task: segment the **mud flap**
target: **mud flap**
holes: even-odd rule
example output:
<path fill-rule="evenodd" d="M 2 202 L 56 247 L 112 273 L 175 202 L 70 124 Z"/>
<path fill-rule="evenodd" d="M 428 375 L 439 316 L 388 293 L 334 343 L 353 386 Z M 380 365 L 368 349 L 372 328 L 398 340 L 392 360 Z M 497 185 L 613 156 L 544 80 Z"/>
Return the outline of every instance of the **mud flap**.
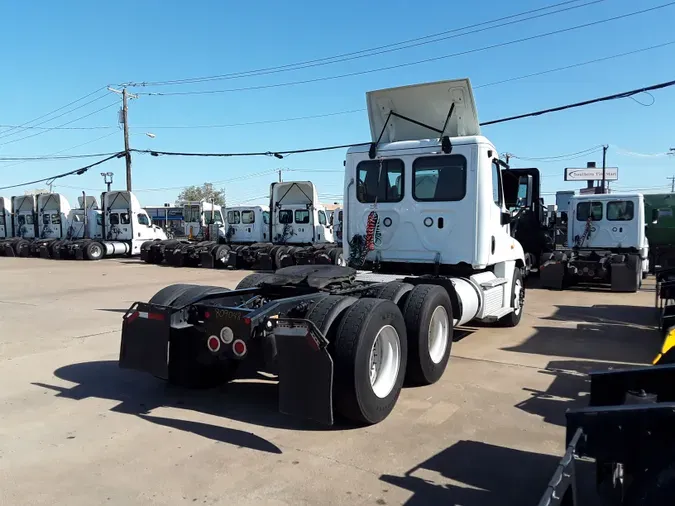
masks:
<path fill-rule="evenodd" d="M 51 257 L 49 249 L 50 245 L 48 244 L 44 244 L 40 246 L 39 253 L 40 258 L 46 259 L 50 259 Z"/>
<path fill-rule="evenodd" d="M 639 279 L 636 266 L 632 266 L 626 263 L 616 263 L 611 265 L 611 292 L 636 292 L 638 289 Z"/>
<path fill-rule="evenodd" d="M 276 323 L 274 334 L 276 342 L 279 377 L 279 409 L 282 413 L 312 420 L 328 425 L 333 425 L 332 391 L 333 379 L 333 361 L 326 348 L 328 343 L 313 323 L 307 320 L 279 319 Z"/>
<path fill-rule="evenodd" d="M 84 254 L 84 249 L 85 245 L 84 244 L 79 247 L 75 248 L 74 253 L 74 258 L 77 260 L 83 260 L 85 259 Z"/>
<path fill-rule="evenodd" d="M 209 248 L 207 251 L 202 251 L 200 254 L 200 264 L 202 268 L 206 268 L 211 269 L 215 268 L 215 263 L 214 258 Z"/>
<path fill-rule="evenodd" d="M 170 322 L 170 314 L 168 310 L 147 304 L 137 303 L 125 314 L 123 322 L 119 362 L 120 368 L 136 370 L 146 372 L 163 379 L 168 379 L 168 361 L 169 341 L 171 329 Z"/>
<path fill-rule="evenodd" d="M 540 268 L 540 282 L 542 287 L 559 290 L 563 289 L 565 274 L 565 264 L 561 263 L 551 263 Z"/>
<path fill-rule="evenodd" d="M 5 244 L 4 249 L 4 256 L 9 257 L 16 257 L 15 252 L 11 244 Z"/>
<path fill-rule="evenodd" d="M 268 252 L 260 252 L 257 256 L 258 270 L 267 270 L 271 271 L 274 270 L 273 262 L 271 257 Z"/>

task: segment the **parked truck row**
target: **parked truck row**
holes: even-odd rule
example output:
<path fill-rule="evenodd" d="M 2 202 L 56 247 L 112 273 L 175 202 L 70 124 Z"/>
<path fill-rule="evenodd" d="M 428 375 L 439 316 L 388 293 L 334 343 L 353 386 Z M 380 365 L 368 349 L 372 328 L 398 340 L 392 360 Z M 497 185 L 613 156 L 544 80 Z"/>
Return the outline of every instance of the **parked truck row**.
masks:
<path fill-rule="evenodd" d="M 309 181 L 273 182 L 270 188 L 270 206 L 259 205 L 226 207 L 222 216 L 220 209 L 210 212 L 202 209 L 196 228 L 205 230 L 206 237 L 149 241 L 143 244 L 141 250 L 141 259 L 148 263 L 211 268 L 238 268 L 268 270 L 299 264 L 321 264 L 346 265 L 342 249 L 335 241 L 335 230 L 341 230 L 339 223 L 342 212 L 331 218 L 325 208 L 319 201 L 315 185 Z"/>
<path fill-rule="evenodd" d="M 43 258 L 64 259 L 81 259 L 98 260 L 105 257 L 138 255 L 144 241 L 167 239 L 164 231 L 152 223 L 133 193 L 125 191 L 102 192 L 100 209 L 95 197 L 83 194 L 78 200 L 78 208 L 71 208 L 67 199 L 61 194 L 51 193 L 0 198 L 0 256 L 18 257 L 38 256 Z"/>

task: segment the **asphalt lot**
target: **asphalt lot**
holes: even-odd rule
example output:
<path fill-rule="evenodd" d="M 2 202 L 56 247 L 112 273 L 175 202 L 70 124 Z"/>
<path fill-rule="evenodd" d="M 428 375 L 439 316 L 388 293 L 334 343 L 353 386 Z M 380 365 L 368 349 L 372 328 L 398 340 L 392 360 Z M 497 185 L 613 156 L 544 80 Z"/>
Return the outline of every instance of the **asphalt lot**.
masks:
<path fill-rule="evenodd" d="M 517 329 L 475 328 L 457 334 L 448 371 L 437 385 L 404 390 L 392 415 L 382 423 L 368 428 L 337 427 L 329 430 L 281 415 L 276 411 L 276 384 L 259 376 L 237 381 L 218 390 L 195 392 L 171 388 L 149 376 L 117 368 L 122 313 L 136 300 L 146 300 L 165 285 L 177 282 L 233 286 L 248 273 L 150 266 L 130 259 L 78 262 L 0 258 L 0 505 L 182 504 L 291 505 L 315 504 L 412 505 L 435 504 L 473 506 L 536 504 L 564 449 L 564 410 L 583 403 L 587 387 L 583 372 L 650 361 L 661 342 L 653 329 L 653 284 L 647 282 L 639 294 L 614 294 L 598 290 L 554 292 L 532 289 L 527 291 L 525 315 Z"/>

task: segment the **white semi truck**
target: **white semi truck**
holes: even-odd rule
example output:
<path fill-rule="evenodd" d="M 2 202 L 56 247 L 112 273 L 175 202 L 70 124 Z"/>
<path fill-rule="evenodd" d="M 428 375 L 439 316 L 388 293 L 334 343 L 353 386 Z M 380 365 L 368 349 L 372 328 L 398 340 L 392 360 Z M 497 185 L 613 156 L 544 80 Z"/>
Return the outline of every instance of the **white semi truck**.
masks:
<path fill-rule="evenodd" d="M 525 267 L 523 247 L 510 235 L 511 216 L 503 200 L 502 173 L 504 166 L 494 145 L 481 135 L 472 92 L 468 79 L 373 91 L 366 95 L 373 142 L 369 147 L 354 147 L 347 152 L 345 167 L 343 244 L 351 265 L 296 265 L 268 273 L 254 273 L 243 279 L 234 291 L 218 286 L 169 285 L 146 302 L 135 302 L 123 319 L 120 367 L 145 371 L 174 383 L 193 386 L 211 386 L 232 378 L 240 361 L 260 352 L 270 370 L 278 373 L 280 411 L 332 425 L 336 412 L 359 424 L 373 424 L 384 420 L 395 407 L 405 378 L 415 384 L 431 384 L 442 378 L 450 356 L 454 327 L 475 320 L 511 327 L 519 324 L 525 303 L 522 271 Z"/>
<path fill-rule="evenodd" d="M 218 241 L 213 240 L 194 243 L 176 240 L 145 243 L 141 258 L 149 263 L 160 263 L 164 261 L 175 266 L 187 266 L 247 268 L 266 270 L 297 264 L 318 263 L 344 265 L 344 257 L 341 247 L 335 243 L 332 227 L 329 222 L 325 208 L 319 201 L 315 185 L 309 181 L 291 181 L 271 184 L 270 191 L 270 206 L 242 206 L 226 208 L 224 233 L 219 233 Z"/>
<path fill-rule="evenodd" d="M 14 213 L 14 237 L 3 241 L 1 251 L 6 256 L 23 256 L 38 255 L 44 258 L 64 258 L 97 260 L 106 257 L 125 255 L 139 255 L 142 242 L 154 239 L 161 240 L 166 238 L 164 231 L 159 227 L 152 225 L 147 214 L 141 207 L 136 197 L 131 192 L 121 191 L 102 193 L 103 208 L 99 210 L 95 198 L 84 196 L 79 199 L 80 208 L 72 210 L 66 198 L 58 193 L 41 194 L 36 198 L 32 196 L 12 197 Z"/>
<path fill-rule="evenodd" d="M 611 194 L 579 195 L 570 196 L 567 210 L 567 247 L 548 254 L 543 257 L 540 269 L 542 286 L 549 288 L 560 289 L 578 283 L 597 284 L 609 284 L 612 291 L 627 292 L 636 292 L 649 271 L 649 245 L 645 233 L 644 196 L 638 193 L 615 193 Z"/>

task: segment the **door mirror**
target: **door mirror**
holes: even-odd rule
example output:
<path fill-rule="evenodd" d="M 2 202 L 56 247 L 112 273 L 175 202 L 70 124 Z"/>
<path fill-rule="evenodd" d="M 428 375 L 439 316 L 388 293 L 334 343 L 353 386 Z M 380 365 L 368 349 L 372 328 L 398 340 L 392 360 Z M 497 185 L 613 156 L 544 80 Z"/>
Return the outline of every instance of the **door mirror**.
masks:
<path fill-rule="evenodd" d="M 652 212 L 652 224 L 656 224 L 658 222 L 659 214 L 659 210 L 657 209 L 653 209 Z"/>
<path fill-rule="evenodd" d="M 532 175 L 527 175 L 519 177 L 519 182 L 517 200 L 517 204 L 519 208 L 531 208 L 533 199 L 533 179 Z"/>
<path fill-rule="evenodd" d="M 511 223 L 511 214 L 508 212 L 502 212 L 501 215 L 501 221 L 500 219 L 501 225 L 507 225 Z"/>

